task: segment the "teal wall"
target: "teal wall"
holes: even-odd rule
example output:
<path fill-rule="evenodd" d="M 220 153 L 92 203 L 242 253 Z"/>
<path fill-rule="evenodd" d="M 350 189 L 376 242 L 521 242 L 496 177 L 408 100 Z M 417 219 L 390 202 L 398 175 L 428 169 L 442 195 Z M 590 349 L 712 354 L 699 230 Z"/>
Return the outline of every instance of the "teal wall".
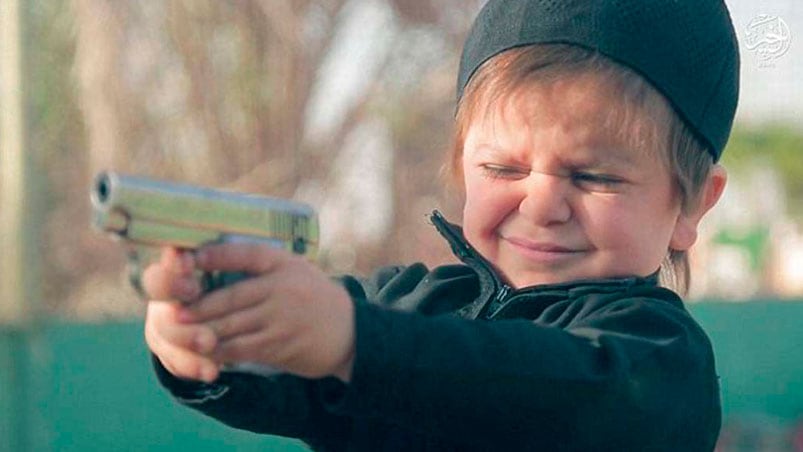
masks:
<path fill-rule="evenodd" d="M 301 451 L 307 450 L 298 442 L 281 438 L 259 436 L 230 429 L 172 402 L 158 385 L 152 373 L 139 322 L 96 324 L 51 324 L 26 332 L 0 331 L 0 451 L 182 450 Z M 791 424 L 800 419 L 803 412 L 803 332 L 803 302 L 753 302 L 744 304 L 724 303 L 705 303 L 691 306 L 692 312 L 713 338 L 723 392 L 723 407 L 727 418 L 759 415 Z"/>
<path fill-rule="evenodd" d="M 151 370 L 140 323 L 91 324 L 53 324 L 28 334 L 24 341 L 19 333 L 0 332 L 0 362 L 2 369 L 0 376 L 0 451 L 125 451 L 129 450 L 168 451 L 190 450 L 201 451 L 307 451 L 299 442 L 281 438 L 261 436 L 228 428 L 174 403 L 159 386 Z"/>
<path fill-rule="evenodd" d="M 761 414 L 787 421 L 803 421 L 803 302 L 749 302 L 745 303 L 704 303 L 690 306 L 690 310 L 711 337 L 715 350 L 723 395 L 723 409 L 727 416 L 746 416 L 754 414 Z"/>

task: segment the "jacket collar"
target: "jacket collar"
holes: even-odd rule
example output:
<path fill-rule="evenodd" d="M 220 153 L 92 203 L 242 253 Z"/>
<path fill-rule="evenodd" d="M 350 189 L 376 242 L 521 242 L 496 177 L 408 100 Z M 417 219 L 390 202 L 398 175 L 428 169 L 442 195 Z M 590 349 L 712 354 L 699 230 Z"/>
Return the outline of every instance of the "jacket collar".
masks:
<path fill-rule="evenodd" d="M 552 284 L 542 284 L 519 289 L 514 289 L 507 285 L 501 278 L 490 262 L 485 259 L 465 238 L 460 227 L 447 221 L 438 210 L 434 210 L 430 218 L 434 226 L 449 244 L 455 256 L 477 273 L 480 281 L 480 295 L 474 302 L 463 308 L 461 314 L 469 318 L 490 317 L 503 306 L 511 297 L 525 293 L 544 293 L 557 294 L 562 293 L 566 296 L 577 296 L 589 292 L 612 292 L 619 291 L 636 286 L 658 286 L 658 271 L 646 277 L 632 276 L 634 277 L 588 279 Z"/>

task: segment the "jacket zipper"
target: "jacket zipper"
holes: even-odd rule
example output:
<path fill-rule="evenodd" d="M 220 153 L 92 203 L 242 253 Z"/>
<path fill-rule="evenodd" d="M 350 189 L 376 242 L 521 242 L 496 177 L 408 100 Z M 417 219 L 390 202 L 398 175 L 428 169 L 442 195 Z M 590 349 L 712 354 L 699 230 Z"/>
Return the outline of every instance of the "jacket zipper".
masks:
<path fill-rule="evenodd" d="M 491 319 L 505 304 L 509 295 L 515 290 L 506 284 L 502 284 L 502 285 L 493 299 L 488 305 L 483 317 L 487 319 Z"/>

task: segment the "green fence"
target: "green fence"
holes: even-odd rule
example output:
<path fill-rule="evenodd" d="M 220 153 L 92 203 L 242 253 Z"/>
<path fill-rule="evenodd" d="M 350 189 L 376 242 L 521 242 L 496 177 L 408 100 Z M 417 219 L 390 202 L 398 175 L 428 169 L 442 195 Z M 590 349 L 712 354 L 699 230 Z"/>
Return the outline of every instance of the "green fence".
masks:
<path fill-rule="evenodd" d="M 85 324 L 49 324 L 28 332 L 0 330 L 0 451 L 174 450 L 306 451 L 300 443 L 282 438 L 260 436 L 230 429 L 176 404 L 159 387 L 150 368 L 139 322 L 91 325 Z M 726 419 L 762 418 L 791 426 L 800 420 L 803 413 L 803 331 L 799 324 L 803 317 L 803 302 L 752 302 L 743 304 L 708 303 L 691 306 L 693 313 L 711 335 L 716 351 L 723 392 L 723 403 Z"/>

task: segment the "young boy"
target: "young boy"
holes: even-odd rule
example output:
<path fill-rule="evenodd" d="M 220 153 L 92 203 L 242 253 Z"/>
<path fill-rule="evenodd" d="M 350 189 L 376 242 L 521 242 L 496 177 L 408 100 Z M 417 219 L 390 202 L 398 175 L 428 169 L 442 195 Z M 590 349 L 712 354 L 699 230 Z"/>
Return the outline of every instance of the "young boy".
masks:
<path fill-rule="evenodd" d="M 710 342 L 674 292 L 658 286 L 658 270 L 686 284 L 685 253 L 695 241 L 698 222 L 719 198 L 727 177 L 717 162 L 730 132 L 738 91 L 738 51 L 728 11 L 720 0 L 646 1 L 490 0 L 480 13 L 465 46 L 459 75 L 455 141 L 450 167 L 465 196 L 462 228 L 449 224 L 436 212 L 432 221 L 464 264 L 428 269 L 421 265 L 382 268 L 367 280 L 347 276 L 335 282 L 310 263 L 285 252 L 258 245 L 210 245 L 193 254 L 170 250 L 143 274 L 151 298 L 192 302 L 150 301 L 146 319 L 146 335 L 161 382 L 184 404 L 237 428 L 299 438 L 318 450 L 649 450 L 688 451 L 713 450 L 721 423 L 718 385 Z M 248 272 L 253 278 L 204 295 L 192 275 L 195 269 Z M 285 371 L 272 377 L 220 371 L 221 363 L 259 362 Z"/>

